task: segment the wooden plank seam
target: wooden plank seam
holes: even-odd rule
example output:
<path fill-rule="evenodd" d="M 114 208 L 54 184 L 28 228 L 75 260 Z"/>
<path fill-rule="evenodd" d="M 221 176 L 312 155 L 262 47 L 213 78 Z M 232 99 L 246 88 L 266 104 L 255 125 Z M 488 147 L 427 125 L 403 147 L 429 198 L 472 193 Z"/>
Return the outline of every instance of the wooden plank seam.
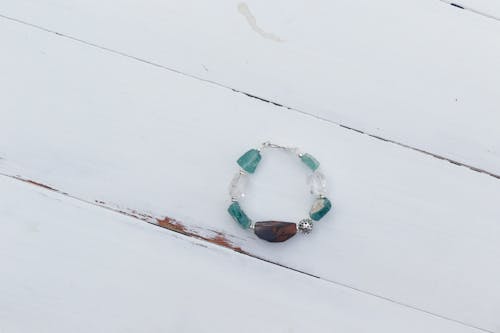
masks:
<path fill-rule="evenodd" d="M 472 8 L 464 6 L 458 3 L 449 1 L 450 0 L 440 0 L 440 1 L 450 5 L 457 8 L 462 9 L 481 16 L 498 21 L 500 21 L 500 18 L 495 16 L 491 14 L 486 13 Z"/>
<path fill-rule="evenodd" d="M 374 139 L 393 144 L 448 162 L 458 166 L 463 167 L 475 172 L 483 173 L 496 179 L 500 179 L 500 175 L 481 168 L 454 160 L 445 156 L 437 154 L 400 142 L 382 137 L 378 135 L 363 131 L 323 117 L 298 109 L 264 98 L 233 88 L 217 82 L 179 71 L 173 68 L 138 57 L 116 50 L 90 42 L 65 34 L 34 24 L 1 14 L 0 15 L 1 18 L 34 28 L 46 32 L 80 43 L 131 59 L 187 77 L 191 78 L 223 88 L 228 89 L 232 91 L 260 101 L 267 103 L 298 113 L 335 125 L 347 130 L 362 134 Z M 439 0 L 447 3 L 445 0 Z"/>
<path fill-rule="evenodd" d="M 167 216 L 159 217 L 154 217 L 149 214 L 132 209 L 115 207 L 100 200 L 91 201 L 77 197 L 54 187 L 31 179 L 25 178 L 19 175 L 11 175 L 0 172 L 0 175 L 6 177 L 62 195 L 81 202 L 95 206 L 151 224 L 185 236 L 208 242 L 213 244 L 253 258 L 274 265 L 314 278 L 330 283 L 347 288 L 353 291 L 387 301 L 401 306 L 433 316 L 437 318 L 452 322 L 488 333 L 496 333 L 493 331 L 479 327 L 469 323 L 432 312 L 377 294 L 357 288 L 348 284 L 328 279 L 275 262 L 252 254 L 235 245 L 231 240 L 234 236 L 225 234 L 219 231 L 210 230 L 199 228 L 214 234 L 213 236 L 207 236 L 175 219 Z"/>

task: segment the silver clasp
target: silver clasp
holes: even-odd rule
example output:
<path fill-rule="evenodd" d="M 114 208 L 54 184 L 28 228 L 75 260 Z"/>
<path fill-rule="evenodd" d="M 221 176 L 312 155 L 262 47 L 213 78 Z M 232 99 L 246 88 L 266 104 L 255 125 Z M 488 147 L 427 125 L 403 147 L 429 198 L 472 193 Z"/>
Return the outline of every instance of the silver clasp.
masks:
<path fill-rule="evenodd" d="M 268 148 L 282 149 L 286 151 L 288 151 L 300 156 L 301 153 L 297 147 L 293 147 L 285 146 L 273 143 L 269 141 L 266 141 L 261 144 L 261 149 Z"/>

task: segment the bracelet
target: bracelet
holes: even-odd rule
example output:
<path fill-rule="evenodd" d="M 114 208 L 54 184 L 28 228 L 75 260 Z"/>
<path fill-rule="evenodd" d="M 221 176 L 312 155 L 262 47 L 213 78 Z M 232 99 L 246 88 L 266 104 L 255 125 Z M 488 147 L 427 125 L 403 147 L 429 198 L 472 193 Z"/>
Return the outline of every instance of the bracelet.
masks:
<path fill-rule="evenodd" d="M 313 221 L 318 221 L 328 213 L 332 207 L 331 201 L 326 196 L 326 180 L 324 175 L 319 169 L 320 164 L 312 155 L 300 152 L 298 148 L 278 145 L 267 141 L 262 144 L 260 148 L 256 149 L 251 149 L 242 155 L 237 161 L 241 169 L 233 178 L 229 187 L 229 193 L 232 201 L 228 209 L 230 215 L 239 225 L 245 229 L 253 229 L 255 234 L 260 238 L 270 242 L 282 242 L 287 240 L 294 236 L 298 230 L 305 234 L 311 233 L 313 227 Z M 248 175 L 254 173 L 262 157 L 261 152 L 265 149 L 272 149 L 272 148 L 285 150 L 297 156 L 312 172 L 308 177 L 311 193 L 315 198 L 309 213 L 309 217 L 301 220 L 297 223 L 292 222 L 270 221 L 265 221 L 253 222 L 245 213 L 241 207 L 239 201 L 244 195 L 244 188 Z"/>

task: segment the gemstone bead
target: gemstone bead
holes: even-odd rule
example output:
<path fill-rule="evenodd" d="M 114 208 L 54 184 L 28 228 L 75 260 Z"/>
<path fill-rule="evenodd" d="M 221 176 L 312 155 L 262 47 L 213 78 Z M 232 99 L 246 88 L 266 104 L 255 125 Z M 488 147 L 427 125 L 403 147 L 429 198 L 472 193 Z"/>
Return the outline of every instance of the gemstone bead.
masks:
<path fill-rule="evenodd" d="M 229 188 L 229 192 L 232 199 L 237 200 L 243 198 L 245 195 L 244 191 L 246 186 L 247 180 L 247 176 L 241 173 L 237 173 L 233 178 L 230 184 Z"/>
<path fill-rule="evenodd" d="M 310 190 L 311 194 L 319 196 L 325 196 L 327 193 L 326 183 L 326 179 L 323 173 L 322 173 L 318 170 L 317 170 L 311 174 L 308 178 L 308 183 L 310 187 Z"/>
<path fill-rule="evenodd" d="M 256 149 L 251 149 L 241 156 L 237 161 L 237 162 L 243 170 L 249 173 L 254 173 L 258 164 L 260 163 L 261 157 L 260 151 Z"/>
<path fill-rule="evenodd" d="M 314 171 L 318 168 L 320 164 L 312 155 L 306 153 L 301 155 L 300 156 L 300 157 L 303 163 L 307 165 L 310 169 Z"/>
<path fill-rule="evenodd" d="M 332 207 L 331 201 L 327 198 L 323 197 L 319 198 L 314 202 L 309 214 L 311 219 L 317 221 L 319 220 L 329 212 Z"/>
<path fill-rule="evenodd" d="M 271 221 L 262 221 L 255 223 L 254 230 L 255 234 L 260 238 L 270 242 L 282 242 L 287 240 L 295 235 L 297 231 L 297 224 L 289 222 Z"/>
<path fill-rule="evenodd" d="M 228 213 L 232 216 L 234 220 L 240 224 L 244 229 L 248 229 L 249 228 L 251 224 L 251 220 L 250 219 L 244 212 L 241 208 L 238 202 L 234 202 L 229 206 L 228 211 Z"/>

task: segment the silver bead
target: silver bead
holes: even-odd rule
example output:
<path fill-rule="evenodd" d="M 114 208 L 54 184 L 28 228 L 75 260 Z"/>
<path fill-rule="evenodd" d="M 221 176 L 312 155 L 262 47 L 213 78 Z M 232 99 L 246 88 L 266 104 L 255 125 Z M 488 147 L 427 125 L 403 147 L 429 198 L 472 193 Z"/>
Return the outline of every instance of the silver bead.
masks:
<path fill-rule="evenodd" d="M 313 223 L 311 219 L 302 219 L 298 224 L 297 226 L 298 230 L 306 234 L 308 234 L 312 231 L 313 227 Z"/>

